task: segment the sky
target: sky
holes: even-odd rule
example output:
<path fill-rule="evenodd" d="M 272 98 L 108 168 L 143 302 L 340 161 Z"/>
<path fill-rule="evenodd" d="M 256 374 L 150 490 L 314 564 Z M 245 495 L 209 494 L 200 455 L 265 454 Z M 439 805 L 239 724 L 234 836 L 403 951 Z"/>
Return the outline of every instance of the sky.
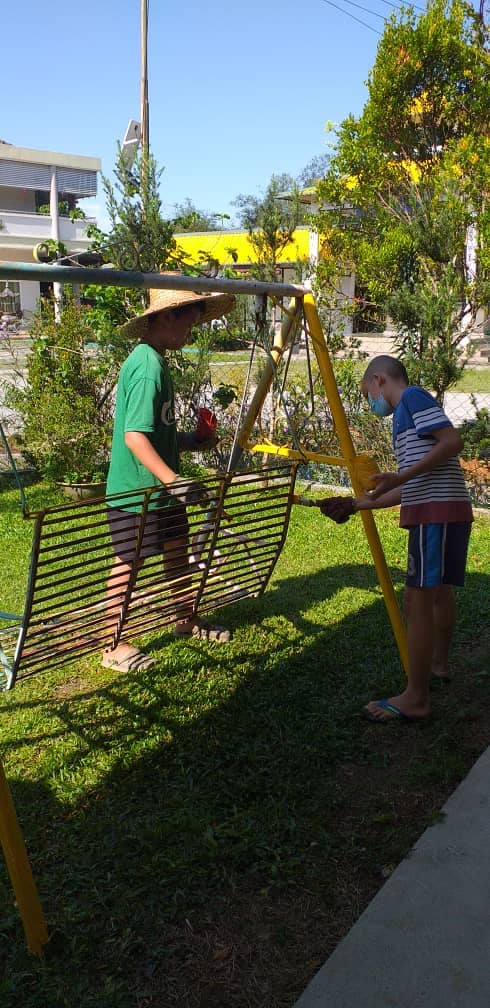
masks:
<path fill-rule="evenodd" d="M 357 0 L 361 7 L 345 0 L 249 0 L 245 4 L 226 0 L 209 0 L 205 4 L 191 0 L 149 0 L 148 56 L 150 145 L 159 167 L 165 168 L 160 182 L 163 214 L 171 217 L 175 207 L 188 198 L 202 211 L 235 214 L 231 201 L 240 193 L 261 195 L 274 172 L 298 175 L 311 159 L 326 152 L 333 137 L 326 129 L 327 122 L 340 123 L 349 113 L 360 114 L 367 97 L 365 82 L 374 61 L 384 17 L 389 17 L 394 5 L 386 0 Z M 140 0 L 86 0 L 79 4 L 45 4 L 35 0 L 17 0 L 2 10 L 2 104 L 0 138 L 18 146 L 100 157 L 104 174 L 111 178 L 116 156 L 117 139 L 122 140 L 130 119 L 140 120 Z M 99 197 L 81 204 L 104 227 L 107 223 L 104 195 L 99 181 Z"/>

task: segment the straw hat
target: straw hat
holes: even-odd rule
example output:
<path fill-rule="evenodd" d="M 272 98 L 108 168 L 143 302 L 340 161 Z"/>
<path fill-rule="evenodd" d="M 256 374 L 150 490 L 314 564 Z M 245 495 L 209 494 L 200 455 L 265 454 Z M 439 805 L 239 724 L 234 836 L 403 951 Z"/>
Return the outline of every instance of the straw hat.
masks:
<path fill-rule="evenodd" d="M 203 312 L 199 319 L 199 324 L 219 318 L 233 308 L 235 303 L 234 295 L 226 293 L 218 293 L 206 294 L 183 290 L 155 289 L 150 289 L 150 306 L 140 315 L 130 320 L 121 327 L 121 332 L 134 338 L 142 338 L 146 332 L 149 317 L 158 313 L 196 304 L 202 304 Z"/>

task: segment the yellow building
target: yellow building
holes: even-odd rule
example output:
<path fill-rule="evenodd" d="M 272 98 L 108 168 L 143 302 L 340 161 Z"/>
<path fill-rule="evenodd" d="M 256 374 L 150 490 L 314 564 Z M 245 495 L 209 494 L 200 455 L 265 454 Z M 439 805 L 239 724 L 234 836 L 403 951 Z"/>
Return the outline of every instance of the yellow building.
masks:
<path fill-rule="evenodd" d="M 186 261 L 190 264 L 203 266 L 217 264 L 220 269 L 228 267 L 242 273 L 247 273 L 251 264 L 257 260 L 247 232 L 236 230 L 174 234 L 176 242 Z M 279 255 L 276 273 L 278 281 L 293 282 L 298 281 L 297 270 L 298 261 L 306 266 L 313 261 L 312 235 L 308 227 L 298 227 L 294 232 L 293 238 Z"/>

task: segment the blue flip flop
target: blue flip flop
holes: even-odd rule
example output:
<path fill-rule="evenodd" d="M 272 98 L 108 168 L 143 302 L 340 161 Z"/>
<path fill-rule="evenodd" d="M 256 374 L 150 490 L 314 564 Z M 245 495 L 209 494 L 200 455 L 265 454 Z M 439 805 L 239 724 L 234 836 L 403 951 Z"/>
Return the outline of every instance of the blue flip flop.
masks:
<path fill-rule="evenodd" d="M 384 724 L 392 722 L 415 722 L 427 720 L 427 716 L 422 716 L 408 715 L 391 703 L 385 698 L 373 702 L 378 709 L 388 712 L 391 716 L 387 718 L 377 718 L 367 707 L 363 708 L 363 713 L 368 720 L 380 724 Z"/>

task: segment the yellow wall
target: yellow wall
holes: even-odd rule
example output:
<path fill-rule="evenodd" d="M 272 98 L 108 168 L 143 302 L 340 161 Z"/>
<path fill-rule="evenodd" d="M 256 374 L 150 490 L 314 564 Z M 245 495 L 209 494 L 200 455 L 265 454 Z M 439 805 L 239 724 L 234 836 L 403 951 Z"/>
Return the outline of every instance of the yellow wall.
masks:
<path fill-rule="evenodd" d="M 218 260 L 221 265 L 248 264 L 257 260 L 246 232 L 236 231 L 221 231 L 219 232 L 187 233 L 178 234 L 174 236 L 178 246 L 185 254 L 187 260 L 193 263 L 199 263 L 211 258 Z M 292 262 L 309 259 L 309 228 L 299 228 L 294 232 L 293 241 L 287 245 L 278 258 L 278 262 Z M 230 249 L 237 253 L 235 258 Z"/>

